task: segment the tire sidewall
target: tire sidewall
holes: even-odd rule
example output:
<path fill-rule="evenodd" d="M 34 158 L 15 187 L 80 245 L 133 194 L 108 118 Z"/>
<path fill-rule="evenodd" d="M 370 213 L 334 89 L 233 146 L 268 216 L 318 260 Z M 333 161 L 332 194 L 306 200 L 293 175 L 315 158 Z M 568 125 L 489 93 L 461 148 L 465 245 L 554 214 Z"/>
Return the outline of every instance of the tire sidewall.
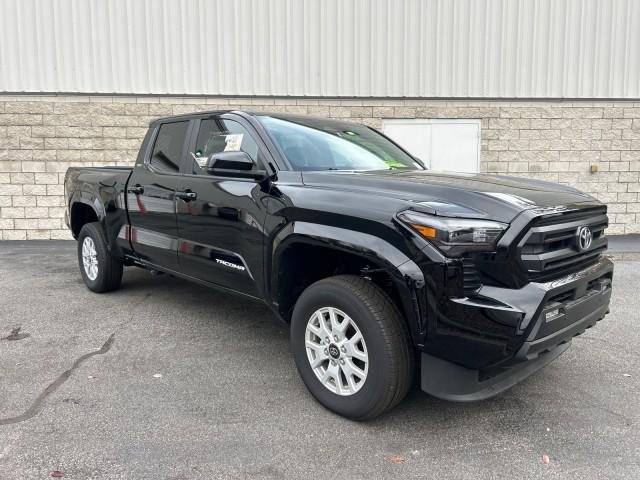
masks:
<path fill-rule="evenodd" d="M 319 401 L 329 409 L 346 417 L 357 418 L 374 408 L 381 394 L 389 384 L 390 373 L 389 366 L 392 359 L 388 358 L 380 327 L 365 304 L 350 291 L 333 284 L 310 286 L 300 297 L 295 306 L 292 318 L 291 333 L 291 346 L 299 372 L 306 386 Z M 368 373 L 365 383 L 359 391 L 349 396 L 343 396 L 333 393 L 320 382 L 308 361 L 305 344 L 305 338 L 307 323 L 314 312 L 323 307 L 333 307 L 342 310 L 356 323 L 364 339 L 369 359 Z"/>

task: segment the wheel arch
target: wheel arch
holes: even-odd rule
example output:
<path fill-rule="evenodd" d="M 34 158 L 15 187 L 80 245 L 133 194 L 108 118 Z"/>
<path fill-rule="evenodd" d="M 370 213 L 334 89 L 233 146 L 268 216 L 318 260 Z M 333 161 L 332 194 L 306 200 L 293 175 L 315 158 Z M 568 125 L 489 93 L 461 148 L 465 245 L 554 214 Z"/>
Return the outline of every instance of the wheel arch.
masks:
<path fill-rule="evenodd" d="M 86 224 L 92 222 L 98 222 L 104 236 L 109 252 L 120 258 L 124 256 L 122 248 L 118 243 L 118 237 L 127 224 L 126 209 L 117 207 L 116 202 L 117 194 L 103 191 L 99 194 L 85 190 L 78 190 L 69 196 L 68 210 L 69 214 L 68 224 L 73 236 L 76 240 L 81 229 Z"/>
<path fill-rule="evenodd" d="M 77 238 L 83 226 L 87 223 L 103 221 L 105 214 L 100 203 L 95 201 L 95 196 L 77 191 L 71 198 L 69 204 L 69 224 L 73 237 Z"/>
<path fill-rule="evenodd" d="M 383 289 L 392 299 L 407 322 L 414 344 L 420 344 L 424 328 L 423 320 L 426 310 L 424 299 L 425 280 L 422 272 L 414 262 L 402 252 L 385 240 L 366 233 L 335 227 L 302 222 L 296 222 L 289 225 L 276 236 L 271 253 L 270 294 L 274 307 L 285 321 L 289 321 L 293 307 L 299 296 L 305 288 L 316 281 L 335 275 L 348 274 L 360 275 L 371 280 Z"/>

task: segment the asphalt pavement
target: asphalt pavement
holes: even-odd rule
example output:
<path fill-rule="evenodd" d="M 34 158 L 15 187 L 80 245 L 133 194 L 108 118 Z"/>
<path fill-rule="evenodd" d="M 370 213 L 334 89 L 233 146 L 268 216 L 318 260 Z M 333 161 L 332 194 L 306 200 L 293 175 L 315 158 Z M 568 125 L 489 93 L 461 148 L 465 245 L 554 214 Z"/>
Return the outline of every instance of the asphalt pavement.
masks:
<path fill-rule="evenodd" d="M 359 424 L 334 415 L 315 402 L 299 379 L 289 348 L 287 327 L 279 324 L 265 306 L 166 276 L 154 277 L 139 269 L 127 268 L 121 290 L 100 296 L 85 289 L 78 270 L 74 242 L 0 242 L 0 480 L 45 479 L 57 474 L 72 479 L 333 478 L 526 479 L 640 479 L 640 261 L 616 260 L 612 311 L 601 323 L 573 341 L 572 347 L 554 363 L 498 397 L 478 403 L 458 404 L 437 400 L 415 388 L 398 408 L 374 421 Z"/>

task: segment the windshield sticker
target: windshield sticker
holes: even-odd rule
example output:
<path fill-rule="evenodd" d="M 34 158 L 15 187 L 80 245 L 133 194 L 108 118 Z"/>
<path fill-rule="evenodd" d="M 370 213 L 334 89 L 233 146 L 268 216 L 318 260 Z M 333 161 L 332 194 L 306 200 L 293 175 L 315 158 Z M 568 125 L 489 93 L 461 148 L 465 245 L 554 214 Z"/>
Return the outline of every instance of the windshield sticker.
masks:
<path fill-rule="evenodd" d="M 226 144 L 224 151 L 229 152 L 237 152 L 241 150 L 241 146 L 243 138 L 243 134 L 230 134 L 225 136 L 225 140 Z"/>
<path fill-rule="evenodd" d="M 382 160 L 390 167 L 393 168 L 406 168 L 407 166 L 406 164 L 396 161 L 392 159 L 386 159 Z"/>

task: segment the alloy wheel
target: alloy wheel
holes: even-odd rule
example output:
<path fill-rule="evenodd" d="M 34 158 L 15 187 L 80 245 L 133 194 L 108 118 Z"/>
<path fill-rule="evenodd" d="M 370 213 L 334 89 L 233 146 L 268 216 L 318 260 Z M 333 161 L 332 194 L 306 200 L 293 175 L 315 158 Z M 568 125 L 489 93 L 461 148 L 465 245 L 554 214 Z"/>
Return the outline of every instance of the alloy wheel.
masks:
<path fill-rule="evenodd" d="M 315 311 L 308 321 L 305 333 L 305 344 L 308 361 L 318 380 L 333 393 L 343 396 L 353 395 L 360 390 L 366 381 L 369 365 L 369 359 L 364 339 L 355 321 L 342 311 L 332 307 L 324 307 Z"/>
<path fill-rule="evenodd" d="M 89 279 L 93 281 L 97 278 L 98 274 L 98 264 L 97 253 L 93 239 L 88 236 L 84 238 L 82 246 L 82 256 L 83 266 L 86 274 Z"/>

